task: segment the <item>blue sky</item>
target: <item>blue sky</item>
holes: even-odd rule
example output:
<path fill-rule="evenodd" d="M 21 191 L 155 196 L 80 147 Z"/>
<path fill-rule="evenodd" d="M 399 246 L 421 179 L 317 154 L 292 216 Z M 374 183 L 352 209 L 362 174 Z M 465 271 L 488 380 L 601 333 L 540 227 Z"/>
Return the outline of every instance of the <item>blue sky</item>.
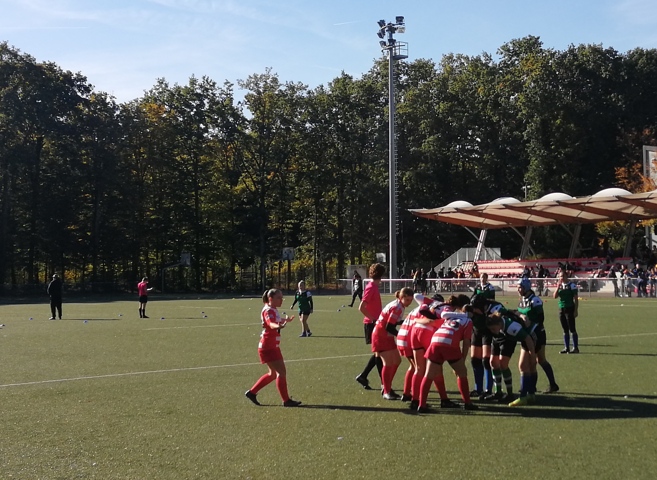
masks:
<path fill-rule="evenodd" d="M 124 0 L 0 0 L 0 39 L 42 61 L 54 61 L 63 68 L 84 74 L 97 89 L 108 92 L 122 102 L 138 98 L 162 76 L 172 83 L 186 83 L 190 75 L 207 75 L 219 83 L 241 79 L 270 67 L 284 81 L 302 82 L 312 87 L 330 82 L 343 71 L 356 77 L 371 69 L 373 60 L 381 55 L 377 34 L 377 19 L 392 21 L 396 15 L 405 15 L 407 30 L 396 38 L 409 43 L 409 59 L 430 58 L 438 61 L 446 53 L 479 54 L 483 52 L 494 54 L 499 46 L 515 38 L 533 35 L 541 37 L 545 47 L 563 49 L 572 44 L 599 44 L 624 52 L 638 47 L 657 48 L 657 30 L 654 26 L 657 10 L 657 0 L 496 0 L 410 0 L 404 1 L 368 0 Z"/>

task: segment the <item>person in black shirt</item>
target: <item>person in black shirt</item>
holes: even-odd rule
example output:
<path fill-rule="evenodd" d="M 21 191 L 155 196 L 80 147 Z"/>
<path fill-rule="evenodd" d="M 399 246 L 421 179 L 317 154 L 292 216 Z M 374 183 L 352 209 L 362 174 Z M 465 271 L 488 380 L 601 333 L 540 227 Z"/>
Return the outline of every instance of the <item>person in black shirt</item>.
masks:
<path fill-rule="evenodd" d="M 352 308 L 357 296 L 362 302 L 363 288 L 363 283 L 361 275 L 355 270 L 352 280 L 352 299 L 351 304 L 348 306 Z"/>
<path fill-rule="evenodd" d="M 50 301 L 51 315 L 50 320 L 55 320 L 56 311 L 57 311 L 59 320 L 62 318 L 62 282 L 58 275 L 54 273 L 52 280 L 49 284 L 47 288 L 47 292 L 50 297 Z"/>

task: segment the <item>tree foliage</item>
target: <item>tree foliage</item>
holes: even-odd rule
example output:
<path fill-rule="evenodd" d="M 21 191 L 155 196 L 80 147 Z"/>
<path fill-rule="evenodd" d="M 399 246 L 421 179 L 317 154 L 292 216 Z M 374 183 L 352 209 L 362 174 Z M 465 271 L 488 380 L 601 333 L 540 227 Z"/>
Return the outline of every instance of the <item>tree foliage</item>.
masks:
<path fill-rule="evenodd" d="M 346 265 L 373 262 L 375 253 L 388 249 L 388 65 L 385 59 L 375 61 L 370 70 L 358 79 L 344 73 L 313 90 L 300 83 L 282 82 L 270 69 L 237 82 L 243 96 L 237 97 L 232 84 L 192 76 L 186 85 L 171 85 L 162 78 L 140 98 L 120 105 L 109 95 L 94 90 L 85 77 L 35 59 L 4 43 L 0 44 L 0 278 L 12 287 L 41 282 L 56 269 L 70 281 L 102 288 L 106 284 L 131 285 L 144 274 L 178 289 L 219 290 L 240 287 L 238 273 L 247 270 L 254 275 L 249 287 L 270 285 L 273 268 L 282 269 L 281 252 L 284 247 L 296 248 L 295 275 L 321 285 L 345 274 Z M 623 53 L 597 45 L 573 45 L 562 51 L 545 48 L 538 37 L 529 36 L 504 43 L 495 55 L 447 55 L 437 61 L 421 59 L 396 65 L 396 89 L 400 222 L 398 258 L 405 269 L 437 263 L 457 249 L 476 242 L 466 230 L 413 217 L 406 209 L 441 206 L 459 198 L 481 204 L 503 196 L 537 198 L 554 191 L 584 196 L 617 185 L 635 191 L 653 189 L 637 170 L 643 144 L 657 144 L 657 50 L 638 49 Z M 534 233 L 535 250 L 557 254 L 567 240 L 554 229 Z M 488 240 L 512 257 L 519 248 L 519 239 L 503 232 L 491 232 Z M 181 252 L 191 252 L 191 268 L 177 267 Z"/>

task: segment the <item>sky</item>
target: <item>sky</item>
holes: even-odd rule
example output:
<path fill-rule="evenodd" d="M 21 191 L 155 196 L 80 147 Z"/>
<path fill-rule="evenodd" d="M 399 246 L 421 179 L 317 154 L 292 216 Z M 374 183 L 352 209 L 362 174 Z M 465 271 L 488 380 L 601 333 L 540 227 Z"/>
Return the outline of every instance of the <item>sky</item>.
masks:
<path fill-rule="evenodd" d="M 41 61 L 53 61 L 65 70 L 83 73 L 96 90 L 110 93 L 120 102 L 127 102 L 140 97 L 153 86 L 158 78 L 164 78 L 171 84 L 186 84 L 191 76 L 207 76 L 219 83 L 232 82 L 239 96 L 238 80 L 270 69 L 283 81 L 301 82 L 312 88 L 329 83 L 343 72 L 358 78 L 371 69 L 375 59 L 381 56 L 376 22 L 381 19 L 390 22 L 400 15 L 405 17 L 406 33 L 396 35 L 397 40 L 408 43 L 409 61 L 424 58 L 439 62 L 443 55 L 453 53 L 476 55 L 486 52 L 494 55 L 499 47 L 513 39 L 532 35 L 540 37 L 545 47 L 562 50 L 570 45 L 595 44 L 625 52 L 637 48 L 657 48 L 657 29 L 653 26 L 657 13 L 657 0 L 468 0 L 410 0 L 393 2 L 382 0 L 0 0 L 0 40 Z"/>

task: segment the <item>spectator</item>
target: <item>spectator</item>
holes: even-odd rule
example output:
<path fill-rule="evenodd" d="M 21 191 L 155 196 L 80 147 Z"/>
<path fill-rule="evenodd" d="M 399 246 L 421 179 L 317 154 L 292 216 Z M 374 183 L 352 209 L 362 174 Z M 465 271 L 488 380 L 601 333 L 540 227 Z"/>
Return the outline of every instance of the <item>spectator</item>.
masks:
<path fill-rule="evenodd" d="M 62 282 L 57 273 L 52 276 L 52 280 L 49 284 L 47 288 L 47 292 L 50 297 L 50 301 L 51 315 L 50 320 L 56 320 L 55 314 L 58 313 L 58 317 L 61 321 L 62 317 Z"/>

